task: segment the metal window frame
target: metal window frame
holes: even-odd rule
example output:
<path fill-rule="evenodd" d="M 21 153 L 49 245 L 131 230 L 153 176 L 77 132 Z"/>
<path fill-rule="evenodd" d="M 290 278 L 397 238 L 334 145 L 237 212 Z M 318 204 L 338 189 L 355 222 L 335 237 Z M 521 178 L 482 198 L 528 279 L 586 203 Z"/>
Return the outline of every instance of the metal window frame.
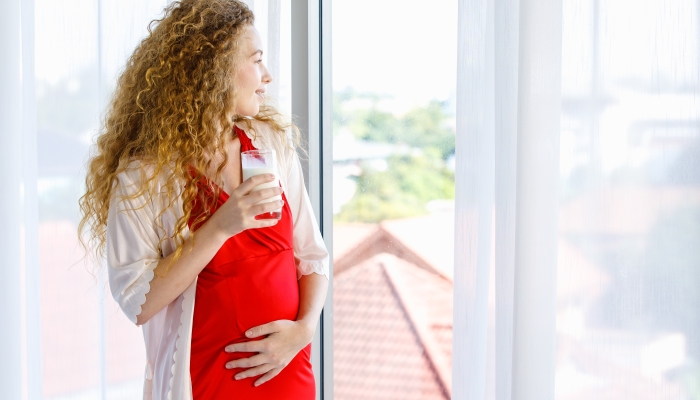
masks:
<path fill-rule="evenodd" d="M 296 0 L 291 2 L 291 48 L 292 112 L 296 125 L 300 128 L 308 156 L 302 156 L 304 175 L 313 209 L 327 248 L 332 255 L 332 136 L 331 35 L 331 0 Z M 317 399 L 333 400 L 333 271 L 331 258 L 328 294 L 312 344 L 312 362 L 317 384 Z"/>

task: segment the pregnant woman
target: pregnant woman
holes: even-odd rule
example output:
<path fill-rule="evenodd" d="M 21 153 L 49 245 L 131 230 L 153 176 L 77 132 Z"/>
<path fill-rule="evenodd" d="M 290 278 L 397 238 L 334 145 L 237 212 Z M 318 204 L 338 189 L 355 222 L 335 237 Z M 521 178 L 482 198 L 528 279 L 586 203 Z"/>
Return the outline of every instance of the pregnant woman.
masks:
<path fill-rule="evenodd" d="M 118 81 L 87 172 L 85 194 L 81 199 L 82 220 L 80 228 L 98 254 L 106 253 L 110 290 L 129 320 L 142 326 L 147 356 L 143 399 L 246 399 L 315 399 L 315 384 L 310 363 L 310 344 L 326 295 L 328 283 L 328 256 L 305 190 L 301 167 L 296 151 L 298 131 L 265 100 L 265 87 L 273 80 L 264 66 L 262 40 L 253 26 L 254 16 L 244 3 L 234 0 L 183 0 L 169 5 L 163 19 L 152 23 L 149 34 L 134 51 Z M 241 151 L 275 149 L 279 163 L 276 174 L 261 174 L 242 180 Z M 280 218 L 259 218 L 281 208 Z M 269 182 L 280 182 L 269 189 L 252 190 Z"/>

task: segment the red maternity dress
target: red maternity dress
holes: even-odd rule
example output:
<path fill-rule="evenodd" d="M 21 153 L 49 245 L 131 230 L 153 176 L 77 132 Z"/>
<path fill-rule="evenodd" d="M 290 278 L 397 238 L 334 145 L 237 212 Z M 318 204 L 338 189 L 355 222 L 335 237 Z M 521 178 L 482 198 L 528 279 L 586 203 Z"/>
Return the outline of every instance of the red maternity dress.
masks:
<path fill-rule="evenodd" d="M 306 346 L 276 377 L 256 388 L 253 384 L 260 376 L 235 381 L 234 375 L 245 369 L 225 369 L 225 362 L 251 356 L 256 353 L 226 353 L 223 349 L 229 344 L 254 340 L 245 337 L 244 332 L 253 327 L 281 319 L 296 320 L 299 304 L 299 290 L 293 250 L 293 231 L 292 214 L 283 193 L 284 204 L 281 219 L 275 226 L 257 229 L 248 229 L 228 239 L 211 261 L 199 275 L 197 281 L 192 333 L 190 371 L 194 400 L 238 399 L 247 400 L 315 400 L 315 383 L 310 360 L 310 345 Z M 255 150 L 251 141 L 242 130 L 235 128 L 241 144 L 241 151 Z M 222 190 L 214 209 L 222 205 L 230 197 Z M 192 215 L 196 217 L 201 211 L 201 205 L 195 203 Z M 211 193 L 205 181 L 200 188 Z"/>

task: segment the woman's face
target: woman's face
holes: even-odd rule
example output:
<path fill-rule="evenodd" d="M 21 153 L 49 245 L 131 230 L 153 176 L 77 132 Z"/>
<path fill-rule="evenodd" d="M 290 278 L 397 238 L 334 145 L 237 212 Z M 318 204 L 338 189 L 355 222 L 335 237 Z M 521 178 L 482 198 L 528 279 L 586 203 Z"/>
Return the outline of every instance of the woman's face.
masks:
<path fill-rule="evenodd" d="M 264 99 L 265 87 L 273 80 L 262 61 L 263 50 L 262 49 L 262 41 L 258 32 L 252 25 L 248 25 L 243 35 L 239 64 L 235 73 L 234 84 L 236 89 L 235 100 L 236 108 L 234 113 L 244 116 L 256 116 L 259 112 L 259 108 Z"/>

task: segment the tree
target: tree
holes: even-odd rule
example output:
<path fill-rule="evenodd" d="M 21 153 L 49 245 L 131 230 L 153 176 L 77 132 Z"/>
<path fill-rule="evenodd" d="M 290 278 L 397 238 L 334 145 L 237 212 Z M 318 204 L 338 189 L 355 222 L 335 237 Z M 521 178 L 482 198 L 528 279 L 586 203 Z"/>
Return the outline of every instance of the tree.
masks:
<path fill-rule="evenodd" d="M 357 179 L 357 187 L 355 195 L 348 203 L 344 205 L 335 220 L 339 222 L 378 222 L 385 219 L 392 219 L 425 214 L 427 203 L 432 200 L 454 198 L 454 174 L 446 168 L 438 152 L 431 150 L 419 156 L 408 155 L 391 157 L 387 160 L 388 168 L 384 171 L 374 170 L 365 165 L 362 173 Z"/>
<path fill-rule="evenodd" d="M 455 132 L 449 125 L 450 116 L 446 108 L 446 102 L 435 100 L 430 101 L 426 106 L 413 108 L 403 115 L 398 116 L 378 108 L 378 104 L 382 97 L 376 94 L 364 93 L 358 93 L 349 88 L 335 93 L 334 98 L 334 132 L 343 127 L 349 128 L 356 138 L 361 140 L 397 144 L 405 144 L 411 147 L 425 149 L 432 148 L 437 150 L 444 161 L 455 153 Z M 358 108 L 357 103 L 365 105 Z"/>

